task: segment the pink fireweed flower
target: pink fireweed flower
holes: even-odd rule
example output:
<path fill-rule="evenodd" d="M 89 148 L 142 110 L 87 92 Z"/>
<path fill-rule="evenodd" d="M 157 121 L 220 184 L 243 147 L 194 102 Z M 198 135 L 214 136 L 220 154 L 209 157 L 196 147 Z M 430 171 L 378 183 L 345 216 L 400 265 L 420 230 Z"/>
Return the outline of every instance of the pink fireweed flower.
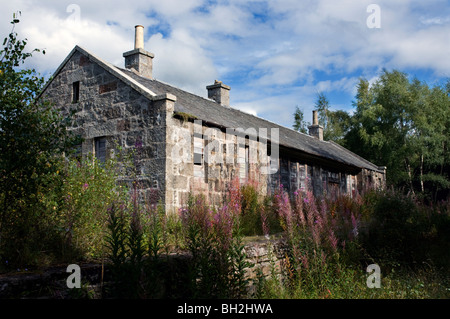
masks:
<path fill-rule="evenodd" d="M 229 210 L 231 210 L 234 215 L 237 216 L 241 213 L 241 196 L 242 198 L 241 190 L 238 178 L 234 178 L 229 185 L 227 197 L 227 205 Z"/>
<path fill-rule="evenodd" d="M 331 228 L 329 234 L 328 238 L 332 248 L 334 252 L 336 252 L 338 243 L 338 239 L 337 239 L 333 230 Z"/>
<path fill-rule="evenodd" d="M 302 193 L 301 192 L 297 192 L 297 193 L 295 196 L 295 208 L 294 212 L 296 216 L 297 220 L 297 223 L 303 226 L 306 224 L 304 213 Z"/>
<path fill-rule="evenodd" d="M 352 228 L 353 226 L 352 231 L 352 235 L 355 237 L 357 237 L 359 232 L 358 231 L 358 221 L 354 215 L 353 213 L 351 214 Z"/>
<path fill-rule="evenodd" d="M 312 230 L 312 235 L 314 244 L 318 247 L 318 245 L 319 247 L 321 242 L 320 237 L 320 233 L 318 227 L 314 227 Z"/>
<path fill-rule="evenodd" d="M 278 212 L 281 218 L 284 220 L 286 229 L 287 229 L 288 233 L 291 233 L 293 229 L 292 224 L 293 226 L 292 219 L 292 210 L 287 192 L 283 192 L 279 195 L 281 196 L 276 197 L 275 202 L 278 208 Z"/>
<path fill-rule="evenodd" d="M 222 250 L 223 251 L 227 251 L 231 243 L 233 235 L 234 220 L 233 216 L 233 212 L 229 211 L 226 206 L 218 209 L 213 218 L 214 222 L 213 225 L 215 232 L 217 236 L 218 243 Z"/>

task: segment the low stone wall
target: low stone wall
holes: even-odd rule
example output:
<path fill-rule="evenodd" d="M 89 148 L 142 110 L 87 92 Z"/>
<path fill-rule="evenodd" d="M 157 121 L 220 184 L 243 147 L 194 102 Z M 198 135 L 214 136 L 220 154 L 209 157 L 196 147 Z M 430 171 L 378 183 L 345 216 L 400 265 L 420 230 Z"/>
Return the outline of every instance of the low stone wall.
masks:
<path fill-rule="evenodd" d="M 272 239 L 268 239 L 264 237 L 258 237 L 249 239 L 248 238 L 244 248 L 247 256 L 247 261 L 251 263 L 254 267 L 247 269 L 247 274 L 250 279 L 256 279 L 259 269 L 263 275 L 268 276 L 272 275 L 272 273 L 281 273 L 281 264 L 285 257 L 285 246 L 281 238 Z"/>
<path fill-rule="evenodd" d="M 87 263 L 80 264 L 82 289 L 68 289 L 66 281 L 70 275 L 67 271 L 67 265 L 56 266 L 38 271 L 11 273 L 0 275 L 0 299 L 40 299 L 103 298 L 104 287 L 111 285 L 110 278 L 110 270 L 107 266 L 100 264 Z M 257 280 L 258 275 L 272 276 L 274 274 L 280 274 L 283 260 L 285 256 L 285 248 L 281 238 L 269 239 L 262 237 L 245 238 L 245 250 L 247 257 L 247 261 L 251 263 L 252 267 L 246 269 L 248 278 L 253 282 Z M 182 287 L 187 279 L 186 268 L 191 257 L 188 252 L 160 256 L 159 268 L 164 278 L 161 278 L 163 283 L 159 294 L 162 298 L 168 295 L 172 297 L 184 297 Z"/>

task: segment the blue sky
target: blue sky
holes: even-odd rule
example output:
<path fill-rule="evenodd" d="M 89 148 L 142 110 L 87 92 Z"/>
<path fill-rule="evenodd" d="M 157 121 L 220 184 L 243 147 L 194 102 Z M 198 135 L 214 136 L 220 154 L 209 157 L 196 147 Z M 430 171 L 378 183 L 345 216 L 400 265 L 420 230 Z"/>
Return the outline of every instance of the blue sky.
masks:
<path fill-rule="evenodd" d="M 122 53 L 133 48 L 134 26 L 141 23 L 145 28 L 145 49 L 155 54 L 153 75 L 160 80 L 206 97 L 206 86 L 218 79 L 231 87 L 231 106 L 292 128 L 294 110 L 297 105 L 304 111 L 306 120 L 310 121 L 317 93 L 322 92 L 327 96 L 333 109 L 341 109 L 351 112 L 358 78 L 363 77 L 371 82 L 375 81 L 383 68 L 401 70 L 432 85 L 443 83 L 450 77 L 450 1 L 438 0 L 421 1 L 403 0 L 392 1 L 338 0 L 301 1 L 297 0 L 245 1 L 164 0 L 100 1 L 1 0 L 0 30 L 4 38 L 11 29 L 10 21 L 13 12 L 21 11 L 21 21 L 16 30 L 20 36 L 28 38 L 30 48 L 46 48 L 47 55 L 35 55 L 28 63 L 44 76 L 50 76 L 75 45 L 79 45 L 101 58 L 123 68 Z M 367 10 L 375 3 L 377 11 Z M 376 22 L 379 28 L 371 28 L 371 22 Z"/>

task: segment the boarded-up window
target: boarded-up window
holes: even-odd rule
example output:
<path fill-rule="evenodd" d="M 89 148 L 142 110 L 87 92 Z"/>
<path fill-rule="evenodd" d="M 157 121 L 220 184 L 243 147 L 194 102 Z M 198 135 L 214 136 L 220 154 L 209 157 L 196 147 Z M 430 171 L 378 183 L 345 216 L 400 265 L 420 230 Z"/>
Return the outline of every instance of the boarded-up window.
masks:
<path fill-rule="evenodd" d="M 352 175 L 351 178 L 351 192 L 352 198 L 355 194 L 356 196 L 357 186 L 357 180 L 356 176 Z"/>
<path fill-rule="evenodd" d="M 283 189 L 289 192 L 290 190 L 290 184 L 289 165 L 289 161 L 285 158 L 281 158 L 280 165 L 281 184 L 283 185 Z"/>
<path fill-rule="evenodd" d="M 273 194 L 278 190 L 280 183 L 280 171 L 279 167 L 280 165 L 279 161 L 279 157 L 270 157 L 270 166 L 273 171 L 271 169 L 271 174 L 268 175 L 269 179 L 268 183 L 269 187 L 270 193 Z"/>
<path fill-rule="evenodd" d="M 95 138 L 95 156 L 100 163 L 104 163 L 106 160 L 106 137 L 97 137 L 99 138 Z"/>
<path fill-rule="evenodd" d="M 331 183 L 339 184 L 340 182 L 340 178 L 339 173 L 333 172 L 328 172 L 328 182 Z"/>
<path fill-rule="evenodd" d="M 326 192 L 328 189 L 328 181 L 327 183 L 328 175 L 328 171 L 327 171 L 323 169 L 321 170 L 321 174 L 322 188 L 321 193 L 324 192 Z"/>
<path fill-rule="evenodd" d="M 299 164 L 299 173 L 298 171 L 299 177 L 299 188 L 301 191 L 305 191 L 306 189 L 306 178 L 305 165 L 303 165 Z"/>
<path fill-rule="evenodd" d="M 343 194 L 347 193 L 347 178 L 346 174 L 342 173 L 341 172 L 341 177 L 340 186 L 341 194 Z"/>

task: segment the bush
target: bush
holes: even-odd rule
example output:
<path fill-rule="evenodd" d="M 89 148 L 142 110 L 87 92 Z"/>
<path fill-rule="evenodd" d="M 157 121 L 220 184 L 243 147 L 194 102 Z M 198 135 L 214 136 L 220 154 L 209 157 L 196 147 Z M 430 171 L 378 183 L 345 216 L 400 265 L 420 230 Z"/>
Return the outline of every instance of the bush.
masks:
<path fill-rule="evenodd" d="M 263 209 L 261 205 L 258 201 L 258 194 L 255 188 L 251 185 L 243 185 L 241 188 L 241 212 L 240 217 L 241 231 L 243 236 L 261 235 L 262 231 L 261 210 Z"/>
<path fill-rule="evenodd" d="M 433 243 L 447 235 L 445 230 L 449 224 L 449 218 L 448 211 L 441 211 L 426 205 L 409 195 L 406 195 L 399 191 L 391 189 L 386 191 L 380 190 L 374 191 L 367 197 L 368 201 L 364 204 L 370 211 L 365 221 L 365 227 L 362 233 L 361 243 L 372 257 L 379 260 L 392 261 L 396 263 L 401 263 L 422 262 L 428 260 L 436 247 Z"/>
<path fill-rule="evenodd" d="M 55 172 L 46 177 L 54 183 L 39 185 L 36 195 L 30 194 L 34 201 L 23 207 L 20 214 L 16 215 L 14 221 L 3 224 L 2 239 L 0 255 L 10 267 L 21 268 L 30 268 L 44 266 L 50 263 L 100 259 L 104 256 L 104 239 L 106 232 L 107 208 L 114 201 L 121 198 L 125 198 L 127 191 L 125 187 L 118 186 L 116 181 L 119 175 L 117 170 L 118 164 L 116 159 L 111 159 L 105 163 L 99 163 L 94 157 L 87 157 L 80 161 L 73 159 L 64 160 L 60 156 L 60 161 L 53 164 Z M 28 218 L 24 218 L 24 210 L 29 212 Z"/>
<path fill-rule="evenodd" d="M 62 167 L 61 153 L 67 150 L 79 140 L 66 130 L 67 121 L 61 116 L 60 112 L 47 102 L 36 99 L 45 82 L 34 69 L 24 68 L 26 60 L 41 50 L 35 49 L 30 52 L 25 52 L 27 40 L 20 40 L 14 30 L 15 26 L 19 21 L 18 16 L 14 15 L 12 30 L 4 40 L 0 53 L 0 216 L 0 265 L 18 266 L 23 264 L 34 265 L 44 262 L 49 254 L 49 246 L 58 240 L 58 234 L 54 228 L 54 215 L 58 215 L 54 205 L 48 205 L 47 199 L 60 187 Z"/>
<path fill-rule="evenodd" d="M 103 163 L 99 163 L 95 157 L 89 156 L 79 161 L 72 158 L 68 163 L 62 189 L 63 199 L 60 203 L 61 218 L 59 222 L 63 236 L 65 240 L 65 246 L 64 257 L 71 259 L 81 259 L 85 258 L 96 259 L 102 258 L 104 254 L 104 238 L 106 233 L 107 215 L 107 208 L 114 202 L 121 198 L 124 199 L 127 193 L 126 187 L 117 185 L 117 180 L 119 173 L 117 169 L 118 164 L 116 159 L 111 159 Z"/>

